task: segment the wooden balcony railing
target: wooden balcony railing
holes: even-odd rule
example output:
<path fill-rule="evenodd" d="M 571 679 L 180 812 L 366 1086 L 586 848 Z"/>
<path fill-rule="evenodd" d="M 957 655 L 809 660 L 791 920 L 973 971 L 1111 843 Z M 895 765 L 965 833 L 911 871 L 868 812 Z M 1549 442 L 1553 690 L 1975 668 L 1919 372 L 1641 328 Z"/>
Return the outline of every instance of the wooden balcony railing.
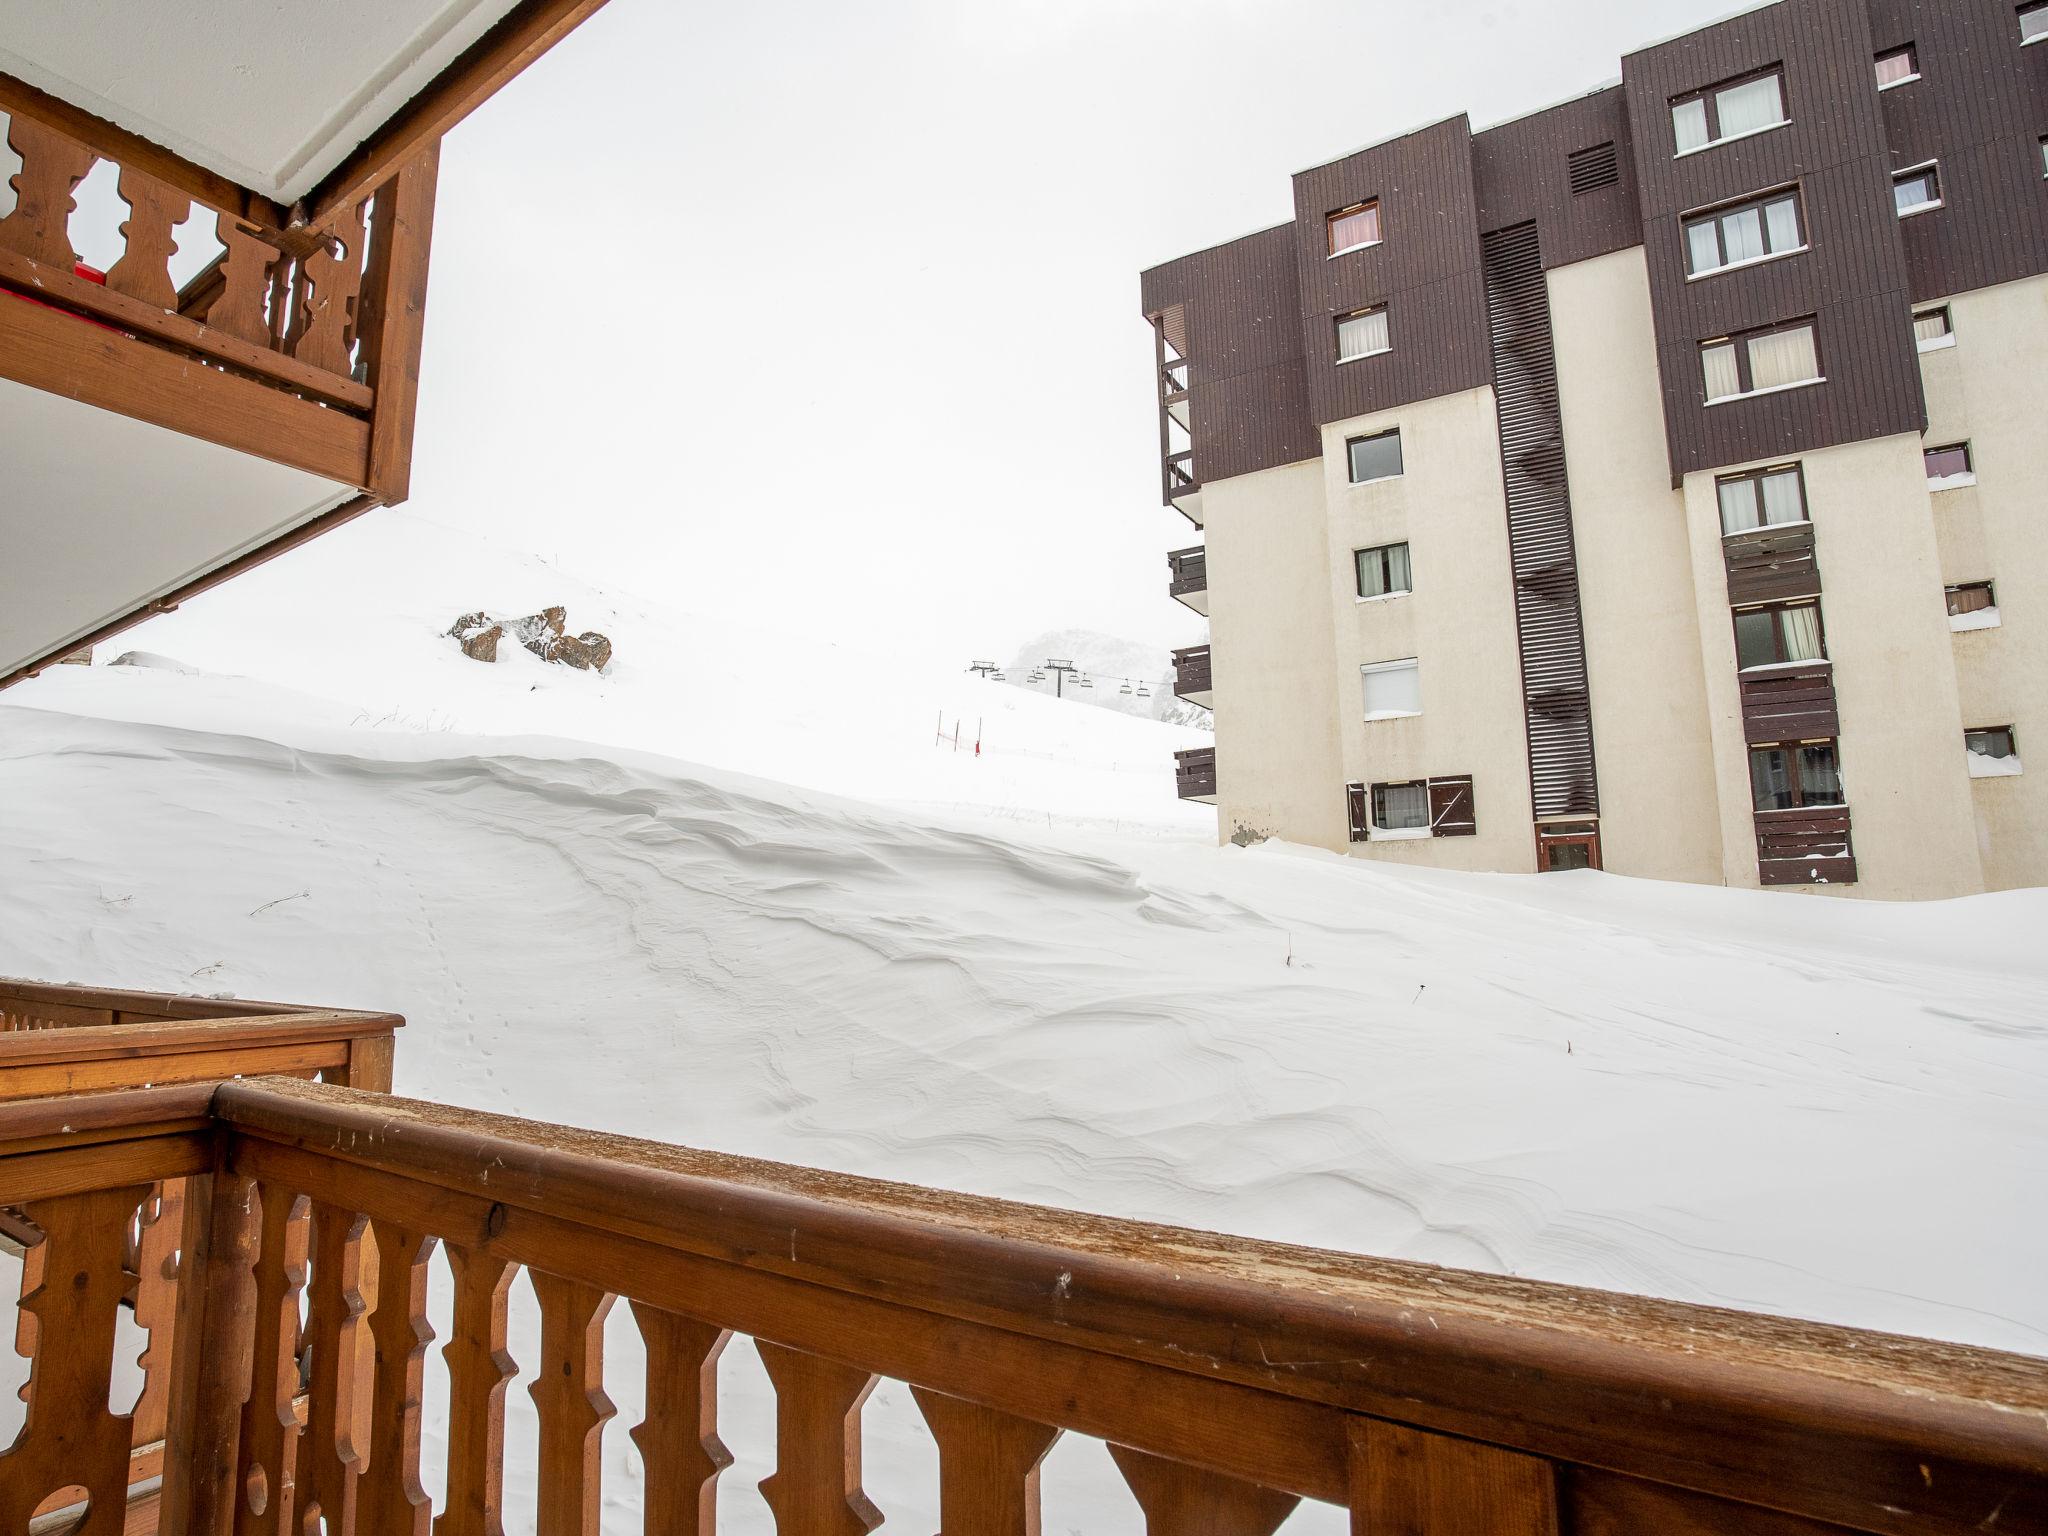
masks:
<path fill-rule="evenodd" d="M 1754 815 L 1760 883 L 1765 886 L 1852 883 L 1858 878 L 1853 852 L 1850 808 L 1843 805 L 1756 811 Z"/>
<path fill-rule="evenodd" d="M 1039 1529 L 1039 1464 L 1064 1432 L 1105 1439 L 1152 1530 L 1269 1536 L 1302 1498 L 1347 1507 L 1359 1536 L 1822 1536 L 1845 1529 L 1895 1536 L 2039 1536 L 2048 1531 L 2048 1362 L 1978 1349 L 1160 1227 L 896 1185 L 291 1081 L 247 1081 L 0 1106 L 0 1197 L 38 1231 L 45 1277 L 23 1302 L 32 1326 L 28 1428 L 0 1463 L 0 1527 L 19 1531 L 59 1487 L 116 1510 L 130 1490 L 134 1424 L 107 1409 L 115 1316 L 124 1294 L 124 1233 L 161 1181 L 183 1179 L 180 1286 L 149 1351 L 168 1363 L 162 1525 L 181 1536 L 300 1532 L 485 1536 L 501 1527 L 508 1386 L 524 1370 L 536 1411 L 539 1536 L 596 1536 L 606 1420 L 604 1321 L 622 1297 L 645 1345 L 644 1530 L 709 1536 L 717 1521 L 719 1357 L 734 1332 L 755 1338 L 777 1397 L 776 1469 L 762 1487 L 783 1536 L 860 1536 L 882 1518 L 861 1487 L 861 1408 L 879 1377 L 907 1383 L 935 1439 L 946 1536 L 1024 1536 Z M 453 1297 L 445 1408 L 446 1494 L 437 1501 L 420 1479 L 427 1299 L 436 1284 Z M 508 1291 L 523 1268 L 539 1305 L 538 1353 L 516 1362 L 508 1351 Z"/>
<path fill-rule="evenodd" d="M 0 375 L 374 492 L 387 500 L 403 499 L 409 457 L 437 153 L 430 150 L 363 197 L 331 210 L 317 227 L 282 227 L 264 222 L 250 195 L 140 142 L 119 163 L 118 191 L 129 212 L 120 229 L 123 250 L 98 281 L 81 272 L 69 229 L 75 188 L 106 154 L 37 116 L 20 92 L 8 93 L 6 139 L 19 159 L 14 210 L 0 220 Z M 180 225 L 189 215 L 223 247 L 213 263 L 179 290 L 170 273 Z M 145 167 L 145 158 L 166 174 L 187 171 L 177 186 Z M 211 201 L 194 197 L 194 185 L 209 188 Z"/>
<path fill-rule="evenodd" d="M 1204 747 L 1175 752 L 1177 795 L 1183 799 L 1213 800 L 1218 792 L 1215 749 Z"/>
<path fill-rule="evenodd" d="M 214 1080 L 241 1075 L 297 1075 L 379 1091 L 390 1089 L 395 1032 L 404 1022 L 399 1015 L 43 984 L 0 977 L 0 1101 L 52 1094 Z"/>
<path fill-rule="evenodd" d="M 1188 698 L 1213 692 L 1211 647 L 1207 645 L 1174 649 L 1172 656 L 1175 675 L 1174 691 L 1177 696 Z"/>
<path fill-rule="evenodd" d="M 1738 679 L 1746 742 L 1764 744 L 1835 737 L 1839 728 L 1832 664 L 1825 659 L 1754 668 L 1743 671 Z"/>
<path fill-rule="evenodd" d="M 1177 600 L 1207 591 L 1205 545 L 1168 552 L 1168 559 L 1170 576 L 1169 595 Z"/>

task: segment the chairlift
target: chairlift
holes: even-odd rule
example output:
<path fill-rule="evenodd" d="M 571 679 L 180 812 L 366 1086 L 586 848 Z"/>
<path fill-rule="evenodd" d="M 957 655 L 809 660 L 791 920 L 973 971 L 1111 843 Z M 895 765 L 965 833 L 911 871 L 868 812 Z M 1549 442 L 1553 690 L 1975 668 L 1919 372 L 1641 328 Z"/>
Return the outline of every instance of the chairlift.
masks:
<path fill-rule="evenodd" d="M 1129 681 L 1127 680 L 1123 682 L 1119 692 L 1124 695 L 1129 695 L 1133 693 L 1133 689 Z"/>
<path fill-rule="evenodd" d="M 1136 690 L 1136 696 L 1140 698 L 1150 698 L 1151 692 L 1147 686 L 1141 683 Z"/>
<path fill-rule="evenodd" d="M 1000 682 L 1006 680 L 1006 674 L 1002 671 L 998 670 L 989 674 L 991 680 Z"/>
<path fill-rule="evenodd" d="M 1085 688 L 1092 688 L 1094 684 L 1092 679 L 1085 677 L 1078 678 L 1077 686 Z"/>

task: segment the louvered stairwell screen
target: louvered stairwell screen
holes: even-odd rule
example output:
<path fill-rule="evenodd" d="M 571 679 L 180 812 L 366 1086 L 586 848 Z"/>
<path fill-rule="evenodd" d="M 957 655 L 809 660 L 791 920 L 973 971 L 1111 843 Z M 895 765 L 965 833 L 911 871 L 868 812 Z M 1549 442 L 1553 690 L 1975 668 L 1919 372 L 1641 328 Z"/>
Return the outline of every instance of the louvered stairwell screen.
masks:
<path fill-rule="evenodd" d="M 1535 818 L 1598 814 L 1598 798 L 1576 562 L 1547 293 L 1535 223 L 1526 223 L 1482 237 L 1482 259 L 1489 314 L 1500 444 L 1503 463 Z"/>

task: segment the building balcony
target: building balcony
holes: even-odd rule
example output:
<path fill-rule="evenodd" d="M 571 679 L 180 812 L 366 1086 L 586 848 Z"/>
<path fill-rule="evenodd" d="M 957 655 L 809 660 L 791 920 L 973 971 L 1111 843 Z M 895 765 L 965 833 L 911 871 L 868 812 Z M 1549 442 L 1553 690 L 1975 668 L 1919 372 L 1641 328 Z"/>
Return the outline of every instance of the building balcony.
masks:
<path fill-rule="evenodd" d="M 1840 733 L 1832 664 L 1824 659 L 1749 668 L 1740 673 L 1738 679 L 1746 743 L 1765 744 L 1835 737 Z"/>
<path fill-rule="evenodd" d="M 1209 606 L 1206 573 L 1206 551 L 1204 545 L 1169 552 L 1168 559 L 1170 575 L 1169 595 L 1205 618 L 1209 615 Z"/>
<path fill-rule="evenodd" d="M 1348 1510 L 1353 1530 L 1412 1529 L 1420 1536 L 1824 1530 L 1936 1536 L 1979 1529 L 1989 1507 L 2018 1533 L 2040 1528 L 2048 1363 L 2019 1355 L 937 1192 L 410 1100 L 331 1081 L 337 1048 L 390 1037 L 390 1016 L 316 1015 L 383 1027 L 323 1044 L 308 1011 L 186 1019 L 217 1004 L 19 986 L 1 1044 L 66 1055 L 95 1091 L 14 1100 L 0 1114 L 0 1210 L 24 1274 L 17 1347 L 28 1362 L 26 1426 L 0 1462 L 0 1504 L 9 1530 L 370 1533 L 491 1531 L 509 1481 L 531 1490 L 543 1536 L 595 1536 L 607 1501 L 608 1342 L 630 1328 L 645 1362 L 637 1486 L 649 1530 L 716 1531 L 722 1355 L 734 1332 L 754 1338 L 775 1400 L 774 1471 L 760 1486 L 782 1532 L 863 1532 L 883 1518 L 861 1488 L 862 1406 L 880 1380 L 903 1383 L 929 1431 L 943 1530 L 1013 1534 L 1040 1528 L 1040 1462 L 1064 1433 L 1102 1439 L 1153 1531 L 1181 1527 L 1189 1509 L 1232 1536 L 1269 1536 L 1304 1498 Z M 291 1017 L 302 1062 L 288 1073 L 150 1086 L 205 1028 L 221 1052 L 275 1048 Z M 122 1315 L 148 1336 L 134 1413 L 109 1411 Z M 431 1294 L 449 1308 L 444 1391 L 424 1391 Z M 514 1348 L 507 1299 L 516 1281 L 538 1314 L 537 1341 Z M 422 1443 L 446 1446 L 443 1477 L 422 1481 Z"/>
<path fill-rule="evenodd" d="M 1205 747 L 1176 752 L 1176 785 L 1179 798 L 1213 804 L 1217 796 L 1215 748 Z"/>
<path fill-rule="evenodd" d="M 1164 503 L 1181 512 L 1197 528 L 1204 526 L 1200 483 L 1195 474 L 1192 451 L 1186 450 L 1167 455 L 1164 460 Z"/>
<path fill-rule="evenodd" d="M 1174 693 L 1180 698 L 1205 707 L 1213 707 L 1213 692 L 1211 672 L 1211 647 L 1206 645 L 1173 650 L 1172 657 L 1175 675 Z"/>

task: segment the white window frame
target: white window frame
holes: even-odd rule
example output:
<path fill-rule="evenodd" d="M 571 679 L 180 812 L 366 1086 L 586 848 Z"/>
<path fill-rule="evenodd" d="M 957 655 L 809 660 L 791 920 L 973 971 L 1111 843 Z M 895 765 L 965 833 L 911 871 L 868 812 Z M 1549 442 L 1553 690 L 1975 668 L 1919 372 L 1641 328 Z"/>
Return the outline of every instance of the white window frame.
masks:
<path fill-rule="evenodd" d="M 1790 126 L 1792 120 L 1789 115 L 1784 66 L 1780 63 L 1764 70 L 1694 92 L 1667 102 L 1667 113 L 1673 119 L 1674 159 L 1702 153 L 1725 144 L 1741 141 Z M 1708 138 L 1705 142 L 1687 149 L 1677 149 L 1675 113 L 1681 107 L 1695 101 L 1705 103 L 1713 98 L 1712 125 L 1719 125 L 1719 95 L 1725 91 L 1739 88 L 1764 78 L 1776 78 L 1778 85 L 1780 120 L 1759 127 Z"/>
<path fill-rule="evenodd" d="M 1374 785 L 1367 784 L 1368 841 L 1419 840 L 1434 836 L 1433 814 L 1430 803 L 1429 780 L 1381 781 L 1385 788 L 1416 787 L 1421 789 L 1423 797 L 1423 822 L 1418 827 L 1385 827 L 1377 822 L 1372 792 Z"/>
<path fill-rule="evenodd" d="M 1922 79 L 1918 66 L 1917 42 L 1910 42 L 1899 48 L 1890 49 L 1874 57 L 1873 69 L 1877 61 L 1903 53 L 1908 55 L 1912 64 L 1911 70 L 1905 75 L 1889 82 L 1880 82 L 1876 88 L 1881 92 L 1891 90 Z"/>
<path fill-rule="evenodd" d="M 1347 437 L 1345 444 L 1345 459 L 1348 486 L 1360 486 L 1382 483 L 1405 476 L 1406 449 L 1404 441 L 1400 442 L 1402 468 L 1391 473 L 1371 476 L 1363 479 L 1351 479 L 1352 458 L 1351 447 L 1354 442 L 1372 441 L 1390 436 L 1400 440 L 1402 436 L 1399 426 L 1376 432 L 1361 433 L 1354 437 Z"/>
<path fill-rule="evenodd" d="M 1682 263 L 1686 266 L 1686 282 L 1695 282 L 1808 252 L 1811 247 L 1806 215 L 1798 184 L 1690 211 L 1680 216 L 1679 225 Z M 1797 245 L 1697 271 L 1691 270 L 1691 226 L 1710 219 L 1717 224 L 1724 217 L 1754 208 L 1759 214 L 1768 239 L 1767 205 L 1784 200 L 1788 195 L 1793 203 L 1800 239 Z M 1717 248 L 1722 247 L 1723 239 L 1717 228 L 1716 238 Z"/>
<path fill-rule="evenodd" d="M 1921 318 L 1939 313 L 1945 317 L 1947 328 L 1941 336 L 1931 339 L 1924 339 L 1915 334 L 1916 348 L 1922 354 L 1956 346 L 1956 334 L 1952 306 L 1948 304 L 1939 304 L 1912 311 L 1912 319 L 1916 327 Z"/>
<path fill-rule="evenodd" d="M 1348 354 L 1339 351 L 1336 361 L 1337 366 L 1391 353 L 1393 349 L 1391 343 L 1391 324 L 1388 306 L 1382 303 L 1368 306 L 1336 316 L 1334 324 L 1340 350 L 1342 343 L 1344 321 L 1369 318 L 1374 315 L 1383 316 L 1383 328 L 1387 337 L 1386 345 Z"/>
<path fill-rule="evenodd" d="M 1928 160 L 1917 164 L 1895 169 L 1892 173 L 1892 182 L 1895 192 L 1900 182 L 1922 173 L 1932 173 L 1936 196 L 1931 200 L 1897 208 L 1895 195 L 1895 206 L 1897 217 L 1903 219 L 1945 207 L 1945 196 L 1942 191 L 1942 181 L 1937 160 Z"/>
<path fill-rule="evenodd" d="M 1361 705 L 1363 704 L 1364 680 L 1367 676 L 1406 670 L 1414 674 L 1418 706 L 1415 710 L 1367 711 L 1362 718 L 1369 723 L 1395 719 L 1418 718 L 1424 711 L 1419 707 L 1421 692 L 1419 674 L 1419 658 L 1411 657 L 1377 663 L 1362 664 L 1360 668 L 1361 682 Z"/>
<path fill-rule="evenodd" d="M 2048 6 L 2038 5 L 2023 5 L 2015 8 L 2016 19 L 2021 21 L 2021 46 L 2031 46 L 2048 42 L 2048 24 L 2030 36 L 2026 33 L 2024 17 L 2036 14 L 2048 16 Z"/>

